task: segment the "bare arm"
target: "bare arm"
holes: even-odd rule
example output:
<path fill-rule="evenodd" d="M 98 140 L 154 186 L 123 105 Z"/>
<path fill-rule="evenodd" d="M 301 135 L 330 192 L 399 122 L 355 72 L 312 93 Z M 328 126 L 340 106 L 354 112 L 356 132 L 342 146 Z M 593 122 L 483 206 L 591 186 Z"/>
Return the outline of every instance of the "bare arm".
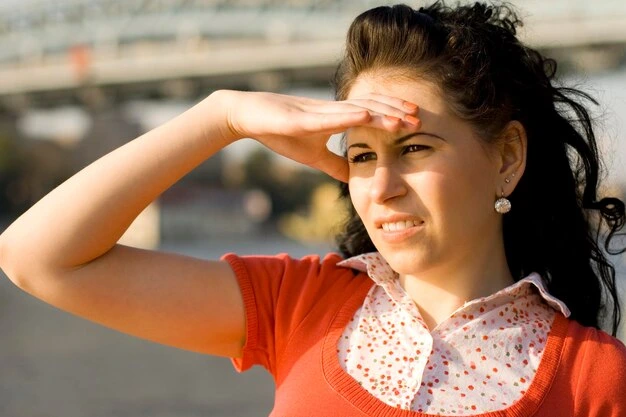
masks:
<path fill-rule="evenodd" d="M 234 357 L 240 355 L 245 336 L 245 318 L 242 300 L 233 272 L 227 264 L 154 251 L 147 251 L 118 245 L 117 241 L 141 211 L 171 185 L 223 147 L 242 137 L 253 137 L 282 154 L 325 171 L 343 180 L 348 173 L 344 160 L 329 153 L 325 147 L 327 136 L 353 126 L 370 125 L 392 130 L 399 129 L 399 122 L 379 117 L 383 113 L 402 118 L 409 110 L 402 110 L 402 102 L 387 98 L 344 104 L 258 93 L 217 92 L 176 118 L 119 148 L 90 165 L 51 192 L 14 222 L 0 237 L 0 266 L 15 284 L 38 298 L 67 311 L 121 331 L 161 343 L 196 351 Z"/>
<path fill-rule="evenodd" d="M 137 336 L 197 351 L 211 350 L 215 354 L 236 355 L 244 335 L 243 308 L 234 277 L 228 267 L 219 263 L 116 245 L 117 241 L 140 212 L 161 193 L 203 161 L 234 139 L 220 131 L 219 114 L 209 111 L 213 106 L 209 98 L 173 120 L 115 150 L 84 169 L 42 199 L 10 226 L 2 236 L 2 267 L 14 283 L 31 294 L 51 304 L 75 314 Z M 216 340 L 206 340 L 208 335 L 214 335 Z M 217 305 L 222 311 L 210 311 Z M 216 304 L 218 297 L 226 302 Z"/>

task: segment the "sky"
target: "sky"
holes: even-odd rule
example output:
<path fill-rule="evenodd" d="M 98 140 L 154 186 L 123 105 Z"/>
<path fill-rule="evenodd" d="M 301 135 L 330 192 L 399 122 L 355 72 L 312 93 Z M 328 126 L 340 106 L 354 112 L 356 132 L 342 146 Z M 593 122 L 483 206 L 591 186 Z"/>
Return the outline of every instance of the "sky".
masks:
<path fill-rule="evenodd" d="M 597 126 L 598 138 L 605 157 L 605 161 L 609 175 L 609 182 L 621 184 L 626 187 L 626 68 L 622 70 L 605 74 L 592 75 L 586 80 L 582 79 L 581 88 L 598 99 L 600 105 L 594 112 Z"/>

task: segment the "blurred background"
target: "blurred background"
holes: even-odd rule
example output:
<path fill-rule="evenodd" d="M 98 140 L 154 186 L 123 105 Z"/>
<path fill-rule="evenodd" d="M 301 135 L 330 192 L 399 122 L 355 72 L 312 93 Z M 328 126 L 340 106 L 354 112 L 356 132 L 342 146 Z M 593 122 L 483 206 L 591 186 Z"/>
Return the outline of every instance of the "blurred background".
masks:
<path fill-rule="evenodd" d="M 374 6 L 393 2 L 359 0 L 0 0 L 0 231 L 47 192 L 93 160 L 176 115 L 217 89 L 263 90 L 325 98 L 333 96 L 328 84 L 339 57 L 348 24 L 359 12 Z M 164 347 L 116 333 L 58 311 L 20 292 L 0 273 L 0 417 L 53 417 L 118 416 L 122 417 L 267 416 L 273 402 L 273 382 L 260 368 L 238 376 L 227 359 L 215 358 Z M 121 240 L 127 244 L 215 259 L 228 250 L 243 254 L 288 252 L 295 256 L 333 250 L 333 235 L 344 215 L 335 184 L 325 176 L 266 152 L 250 139 L 229 147 L 197 169 L 145 210 Z M 513 1 L 525 19 L 520 37 L 560 62 L 559 76 L 596 97 L 601 104 L 593 110 L 608 172 L 605 191 L 625 198 L 626 182 L 626 3 L 621 0 Z M 617 264 L 622 296 L 626 287 L 626 264 L 624 256 L 611 258 Z"/>

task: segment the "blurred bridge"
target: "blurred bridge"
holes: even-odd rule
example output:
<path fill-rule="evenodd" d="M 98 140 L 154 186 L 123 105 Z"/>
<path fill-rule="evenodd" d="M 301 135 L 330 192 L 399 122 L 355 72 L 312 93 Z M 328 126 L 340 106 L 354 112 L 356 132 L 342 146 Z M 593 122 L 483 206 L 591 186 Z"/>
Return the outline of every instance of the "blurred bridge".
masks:
<path fill-rule="evenodd" d="M 293 84 L 304 80 L 326 84 L 339 57 L 346 30 L 351 20 L 361 11 L 379 4 L 399 1 L 344 0 L 5 0 L 0 5 L 0 106 L 8 109 L 62 100 L 96 102 L 103 94 L 120 98 L 135 95 L 190 97 L 204 94 L 217 86 L 223 87 L 277 90 L 286 82 Z M 594 66 L 611 67 L 623 65 L 626 60 L 626 3 L 622 0 L 601 0 L 592 2 L 584 0 L 518 0 L 518 5 L 526 22 L 521 36 L 534 46 L 570 57 L 575 50 L 578 61 Z"/>

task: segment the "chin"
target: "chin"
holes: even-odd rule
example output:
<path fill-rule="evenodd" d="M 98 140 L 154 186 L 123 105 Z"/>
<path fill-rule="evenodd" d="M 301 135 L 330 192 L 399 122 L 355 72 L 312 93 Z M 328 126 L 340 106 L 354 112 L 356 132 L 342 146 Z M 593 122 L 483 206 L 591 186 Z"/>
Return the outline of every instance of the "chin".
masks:
<path fill-rule="evenodd" d="M 403 275 L 412 274 L 416 274 L 427 269 L 430 263 L 424 253 L 414 249 L 409 250 L 409 249 L 402 250 L 386 248 L 382 248 L 379 251 L 383 257 L 389 264 L 392 269 L 399 274 Z"/>

